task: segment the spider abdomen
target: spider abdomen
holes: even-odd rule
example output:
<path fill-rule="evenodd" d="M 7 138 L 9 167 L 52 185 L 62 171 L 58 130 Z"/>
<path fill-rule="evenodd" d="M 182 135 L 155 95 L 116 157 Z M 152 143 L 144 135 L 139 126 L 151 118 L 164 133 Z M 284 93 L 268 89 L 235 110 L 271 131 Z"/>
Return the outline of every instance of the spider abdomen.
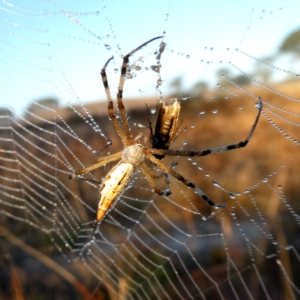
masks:
<path fill-rule="evenodd" d="M 137 167 L 145 160 L 144 147 L 142 144 L 137 143 L 127 147 L 123 151 L 121 161 L 108 173 L 103 182 L 100 188 L 100 199 L 97 212 L 97 221 L 100 221 L 105 215 L 108 210 L 112 205 L 114 200 L 118 197 L 128 184 L 133 173 L 136 167 Z"/>
<path fill-rule="evenodd" d="M 97 212 L 97 221 L 101 220 L 112 205 L 114 200 L 116 199 L 127 186 L 134 171 L 134 165 L 129 162 L 124 162 L 122 161 L 113 168 L 111 170 L 104 179 L 102 184 L 100 188 L 100 199 Z"/>

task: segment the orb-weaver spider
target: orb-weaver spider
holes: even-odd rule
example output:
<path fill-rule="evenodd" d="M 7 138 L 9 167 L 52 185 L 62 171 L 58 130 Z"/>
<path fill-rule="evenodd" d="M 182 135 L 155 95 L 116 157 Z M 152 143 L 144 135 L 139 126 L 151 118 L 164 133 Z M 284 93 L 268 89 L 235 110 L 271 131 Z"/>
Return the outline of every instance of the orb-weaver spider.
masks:
<path fill-rule="evenodd" d="M 148 148 L 143 144 L 141 133 L 133 139 L 130 132 L 130 126 L 123 101 L 123 89 L 127 65 L 129 61 L 129 57 L 146 45 L 151 42 L 162 37 L 162 36 L 151 39 L 124 56 L 123 61 L 117 97 L 117 103 L 120 116 L 120 122 L 116 117 L 106 74 L 106 67 L 113 58 L 113 56 L 107 61 L 102 69 L 101 74 L 103 83 L 107 97 L 108 105 L 108 114 L 117 132 L 120 137 L 124 147 L 122 151 L 102 157 L 96 158 L 96 163 L 70 175 L 70 179 L 84 174 L 101 167 L 113 161 L 120 160 L 118 164 L 111 169 L 102 182 L 100 189 L 100 199 L 97 212 L 97 221 L 101 221 L 115 200 L 124 190 L 129 183 L 131 177 L 136 170 L 140 168 L 154 191 L 159 195 L 171 195 L 170 189 L 161 190 L 156 184 L 154 179 L 160 177 L 155 175 L 147 165 L 146 160 L 150 161 L 166 174 L 170 175 L 195 191 L 205 201 L 211 206 L 216 207 L 225 207 L 225 204 L 216 204 L 198 187 L 189 180 L 186 179 L 171 167 L 167 166 L 161 159 L 166 156 L 185 156 L 189 157 L 204 156 L 214 153 L 227 151 L 245 147 L 251 138 L 258 123 L 262 107 L 262 101 L 259 97 L 258 113 L 254 122 L 246 139 L 242 141 L 232 144 L 203 150 L 177 150 L 169 149 L 169 145 L 165 144 L 161 146 L 158 144 L 154 145 L 152 140 L 152 148 Z M 161 129 L 166 124 L 161 124 Z"/>

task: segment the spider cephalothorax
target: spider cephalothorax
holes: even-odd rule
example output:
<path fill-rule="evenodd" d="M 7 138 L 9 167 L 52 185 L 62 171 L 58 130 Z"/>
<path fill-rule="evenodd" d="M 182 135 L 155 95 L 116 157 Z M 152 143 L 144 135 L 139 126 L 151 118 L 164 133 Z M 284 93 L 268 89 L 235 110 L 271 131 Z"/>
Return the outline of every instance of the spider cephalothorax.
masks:
<path fill-rule="evenodd" d="M 112 57 L 108 60 L 102 69 L 101 74 L 103 83 L 107 97 L 108 105 L 108 114 L 116 130 L 122 141 L 124 148 L 122 151 L 102 157 L 96 158 L 96 163 L 70 175 L 71 178 L 82 175 L 117 160 L 121 161 L 111 169 L 102 182 L 100 189 L 100 199 L 97 214 L 97 220 L 101 221 L 117 197 L 124 191 L 136 169 L 140 168 L 150 185 L 157 194 L 162 195 L 168 195 L 172 192 L 169 189 L 163 190 L 156 185 L 155 180 L 161 175 L 155 175 L 146 163 L 147 159 L 159 168 L 162 172 L 175 178 L 194 190 L 199 196 L 211 206 L 216 207 L 224 207 L 226 204 L 216 204 L 197 186 L 174 170 L 172 166 L 168 166 L 161 160 L 166 156 L 185 156 L 187 157 L 204 156 L 215 153 L 222 152 L 244 147 L 247 145 L 253 134 L 258 122 L 262 108 L 262 101 L 259 97 L 258 113 L 249 133 L 246 139 L 237 143 L 203 150 L 177 150 L 169 149 L 170 145 L 174 138 L 178 125 L 178 121 L 180 110 L 180 106 L 177 101 L 167 107 L 164 103 L 159 110 L 157 118 L 158 122 L 154 134 L 152 131 L 152 127 L 150 136 L 152 148 L 148 148 L 143 145 L 140 140 L 140 135 L 133 139 L 130 133 L 130 126 L 127 118 L 127 114 L 122 100 L 125 75 L 129 57 L 146 45 L 162 36 L 150 40 L 133 50 L 123 58 L 120 81 L 118 90 L 117 99 L 118 110 L 120 115 L 120 122 L 116 117 L 109 87 L 106 75 L 106 68 Z"/>

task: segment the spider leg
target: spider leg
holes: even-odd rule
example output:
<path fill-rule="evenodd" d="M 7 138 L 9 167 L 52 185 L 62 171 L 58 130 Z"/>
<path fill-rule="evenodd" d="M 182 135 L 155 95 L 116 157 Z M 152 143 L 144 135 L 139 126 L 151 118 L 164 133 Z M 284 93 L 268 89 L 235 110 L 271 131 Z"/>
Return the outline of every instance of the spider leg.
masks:
<path fill-rule="evenodd" d="M 174 170 L 166 165 L 161 161 L 150 154 L 146 154 L 146 158 L 148 159 L 155 164 L 160 168 L 175 178 L 180 181 L 187 186 L 194 189 L 195 193 L 196 193 L 201 196 L 201 198 L 205 201 L 211 206 L 217 208 L 221 208 L 226 207 L 226 204 L 222 204 L 218 205 L 213 202 L 202 190 L 189 180 L 185 179 L 184 177 Z"/>
<path fill-rule="evenodd" d="M 259 96 L 258 112 L 254 124 L 253 124 L 249 133 L 246 139 L 237 143 L 232 144 L 203 150 L 177 150 L 149 149 L 145 149 L 147 153 L 155 155 L 181 156 L 187 156 L 191 157 L 196 156 L 205 156 L 210 154 L 223 152 L 236 149 L 245 147 L 249 142 L 255 130 L 259 120 L 263 105 L 262 100 Z"/>
<path fill-rule="evenodd" d="M 120 159 L 122 155 L 122 152 L 118 152 L 104 157 L 98 158 L 96 159 L 96 163 L 92 165 L 80 170 L 73 173 L 69 175 L 69 179 L 72 179 L 76 177 L 84 174 L 99 168 L 113 161 Z"/>
<path fill-rule="evenodd" d="M 111 96 L 110 90 L 106 74 L 106 68 L 108 64 L 113 58 L 112 56 L 105 64 L 101 71 L 101 75 L 103 84 L 105 89 L 106 97 L 107 95 L 108 106 L 108 110 L 109 116 L 112 121 L 115 128 L 122 141 L 122 142 L 125 147 L 128 145 L 126 137 L 122 127 L 120 125 L 114 113 L 114 109 L 113 102 Z"/>
<path fill-rule="evenodd" d="M 166 190 L 164 191 L 168 191 L 168 195 L 171 195 L 172 191 L 171 193 L 170 184 L 169 177 L 167 172 L 162 172 L 162 173 L 155 175 L 157 174 L 151 173 L 151 177 L 152 177 L 156 179 L 160 179 L 158 178 L 164 177 L 165 179 L 166 186 Z"/>
<path fill-rule="evenodd" d="M 152 172 L 151 171 L 151 176 L 156 179 L 158 179 L 162 177 L 165 177 L 166 186 L 166 188 L 167 186 L 166 191 L 169 191 L 169 195 L 171 195 L 172 191 L 171 193 L 170 185 L 169 174 L 167 172 L 163 171 L 162 173 L 158 174 L 157 175 Z M 175 168 L 178 163 L 176 162 L 172 162 L 170 166 L 172 169 Z M 150 169 L 149 170 L 150 172 Z"/>
<path fill-rule="evenodd" d="M 96 159 L 101 158 L 101 152 L 103 152 L 106 148 L 110 147 L 113 143 L 112 140 L 108 139 L 107 142 L 107 144 L 102 148 L 98 151 L 97 150 L 96 156 L 95 154 Z"/>
<path fill-rule="evenodd" d="M 144 43 L 126 55 L 124 56 L 121 71 L 121 73 L 119 85 L 117 97 L 118 109 L 119 109 L 122 122 L 126 136 L 128 143 L 128 145 L 132 145 L 133 143 L 129 128 L 129 126 L 127 118 L 127 114 L 122 100 L 123 96 L 123 90 L 124 84 L 127 65 L 129 61 L 129 57 L 146 45 L 151 42 L 157 39 L 162 38 L 163 38 L 163 36 L 159 36 L 159 37 L 152 38 L 152 39 Z"/>
<path fill-rule="evenodd" d="M 159 176 L 154 175 L 144 162 L 139 165 L 141 166 L 139 166 L 146 178 L 150 184 L 151 186 L 157 194 L 162 196 L 163 195 L 168 196 L 172 193 L 171 192 L 168 188 L 166 190 L 162 190 L 158 187 L 153 179 L 154 178 L 158 178 Z"/>

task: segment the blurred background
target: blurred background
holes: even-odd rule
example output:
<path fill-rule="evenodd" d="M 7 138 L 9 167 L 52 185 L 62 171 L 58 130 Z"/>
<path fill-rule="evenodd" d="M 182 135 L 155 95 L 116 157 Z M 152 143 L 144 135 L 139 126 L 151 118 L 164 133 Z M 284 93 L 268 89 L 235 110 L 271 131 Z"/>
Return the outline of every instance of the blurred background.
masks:
<path fill-rule="evenodd" d="M 300 111 L 299 62 L 300 30 L 298 1 L 231 1 L 225 2 L 173 1 L 74 1 L 2 1 L 0 5 L 1 22 L 0 27 L 0 84 L 0 239 L 0 299 L 9 299 L 239 299 L 243 297 L 262 299 L 300 299 L 299 280 L 299 121 Z M 214 209 L 188 188 L 174 178 L 169 178 L 172 195 L 162 197 L 155 194 L 142 174 L 137 170 L 130 183 L 101 223 L 95 221 L 100 182 L 116 161 L 87 175 L 81 180 L 69 180 L 69 174 L 93 163 L 96 157 L 123 150 L 123 145 L 108 117 L 106 96 L 99 72 L 109 58 L 114 56 L 107 68 L 107 76 L 117 116 L 116 95 L 119 83 L 122 57 L 145 42 L 157 36 L 162 36 L 141 49 L 132 56 L 126 74 L 123 99 L 133 137 L 142 132 L 147 139 L 146 145 L 151 147 L 150 127 L 155 128 L 159 104 L 163 101 L 169 105 L 177 99 L 181 104 L 180 125 L 170 149 L 199 150 L 226 145 L 245 140 L 258 112 L 257 105 L 259 96 L 263 101 L 263 111 L 253 136 L 246 148 L 198 158 L 164 157 L 164 163 L 175 166 L 176 171 L 192 181 L 215 202 L 228 204 L 225 209 Z M 163 189 L 166 183 L 163 176 L 156 182 Z M 149 162 L 149 166 L 157 175 L 162 172 Z"/>

